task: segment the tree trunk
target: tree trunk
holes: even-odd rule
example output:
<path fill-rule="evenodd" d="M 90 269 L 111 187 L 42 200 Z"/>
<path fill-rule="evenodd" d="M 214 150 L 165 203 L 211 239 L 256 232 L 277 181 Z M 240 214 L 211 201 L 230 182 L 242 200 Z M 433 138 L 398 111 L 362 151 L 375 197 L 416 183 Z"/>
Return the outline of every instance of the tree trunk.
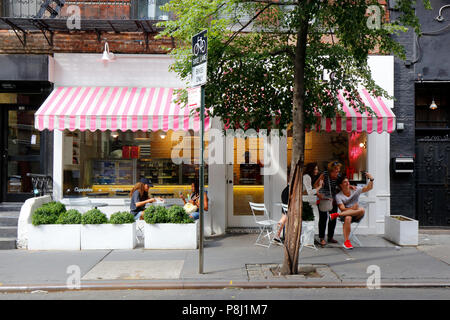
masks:
<path fill-rule="evenodd" d="M 293 108 L 293 141 L 290 184 L 288 218 L 286 229 L 285 245 L 284 248 L 285 254 L 283 264 L 281 270 L 281 274 L 298 274 L 298 256 L 300 245 L 300 240 L 302 220 L 302 200 L 303 184 L 302 182 L 304 159 L 305 129 L 304 124 L 304 107 L 305 85 L 305 74 L 306 54 L 308 27 L 308 17 L 307 15 L 301 23 L 297 36 L 297 41 L 295 55 L 295 66 Z"/>

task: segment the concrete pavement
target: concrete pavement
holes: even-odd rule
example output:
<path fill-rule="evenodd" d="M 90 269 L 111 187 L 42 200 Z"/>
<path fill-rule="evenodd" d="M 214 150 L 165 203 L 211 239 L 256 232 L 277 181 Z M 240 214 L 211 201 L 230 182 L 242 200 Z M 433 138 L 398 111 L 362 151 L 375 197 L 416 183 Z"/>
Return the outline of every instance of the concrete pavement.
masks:
<path fill-rule="evenodd" d="M 367 281 L 375 285 L 374 278 L 379 274 L 381 287 L 450 287 L 450 265 L 448 259 L 450 248 L 450 232 L 435 234 L 421 232 L 420 237 L 420 245 L 416 247 L 398 247 L 379 236 L 358 236 L 363 245 L 347 252 L 341 247 L 342 237 L 336 237 L 340 244 L 316 249 L 304 248 L 300 256 L 300 266 L 313 266 L 317 271 L 312 273 L 287 276 L 278 275 L 276 270 L 283 260 L 283 247 L 275 245 L 268 249 L 254 245 L 257 234 L 233 234 L 206 239 L 204 251 L 204 274 L 198 274 L 198 250 L 147 250 L 140 248 L 128 250 L 54 251 L 0 250 L 0 292 L 14 292 L 44 290 L 49 291 L 62 291 L 68 289 L 68 285 L 83 289 L 109 290 L 116 289 L 196 289 L 241 288 L 297 288 L 344 287 L 355 288 L 367 286 Z"/>

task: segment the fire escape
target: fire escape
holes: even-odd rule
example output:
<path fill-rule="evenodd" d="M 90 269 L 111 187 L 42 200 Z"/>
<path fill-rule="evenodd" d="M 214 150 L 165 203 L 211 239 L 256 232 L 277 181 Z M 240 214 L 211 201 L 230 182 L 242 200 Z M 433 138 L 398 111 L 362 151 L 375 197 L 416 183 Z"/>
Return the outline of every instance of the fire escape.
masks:
<path fill-rule="evenodd" d="M 105 32 L 113 32 L 117 34 L 124 32 L 142 33 L 148 50 L 150 34 L 154 34 L 160 30 L 155 24 L 160 21 L 174 18 L 169 14 L 159 15 L 155 14 L 149 15 L 151 11 L 170 0 L 112 0 L 108 1 L 90 0 L 81 1 L 61 0 L 42 0 L 34 5 L 28 4 L 14 0 L 0 0 L 2 10 L 0 18 L 0 30 L 12 30 L 25 48 L 26 46 L 28 33 L 39 31 L 43 34 L 50 47 L 53 47 L 53 38 L 54 32 L 66 32 L 81 31 L 96 32 L 99 43 L 101 40 L 101 34 Z M 69 7 L 73 5 L 80 7 L 79 28 L 73 28 L 73 18 L 72 13 L 63 6 Z"/>
<path fill-rule="evenodd" d="M 41 5 L 41 7 L 37 15 L 37 18 L 43 18 L 45 14 L 45 12 L 49 12 L 50 14 L 50 18 L 56 18 L 60 13 L 61 9 L 64 5 L 65 4 L 65 0 L 45 0 Z"/>

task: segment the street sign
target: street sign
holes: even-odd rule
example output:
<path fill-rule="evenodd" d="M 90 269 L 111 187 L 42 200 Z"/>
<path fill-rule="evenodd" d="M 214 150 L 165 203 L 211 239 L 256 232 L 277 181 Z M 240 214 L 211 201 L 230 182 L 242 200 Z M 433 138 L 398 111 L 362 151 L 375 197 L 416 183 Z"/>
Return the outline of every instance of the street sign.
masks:
<path fill-rule="evenodd" d="M 201 106 L 201 89 L 202 88 L 198 87 L 187 88 L 188 92 L 188 104 L 189 110 L 196 109 L 200 108 Z"/>
<path fill-rule="evenodd" d="M 192 52 L 193 56 L 192 63 L 192 73 L 191 86 L 195 87 L 196 86 L 200 86 L 206 84 L 207 80 L 207 30 L 205 30 L 192 37 Z"/>

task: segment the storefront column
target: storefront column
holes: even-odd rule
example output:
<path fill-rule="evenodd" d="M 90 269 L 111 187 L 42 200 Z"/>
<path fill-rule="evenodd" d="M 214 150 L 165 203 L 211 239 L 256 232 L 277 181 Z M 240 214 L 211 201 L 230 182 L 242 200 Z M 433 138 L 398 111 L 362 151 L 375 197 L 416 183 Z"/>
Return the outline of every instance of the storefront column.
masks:
<path fill-rule="evenodd" d="M 59 130 L 54 130 L 54 134 L 53 169 L 53 199 L 57 201 L 63 199 L 63 165 L 64 145 L 63 141 L 64 133 Z"/>
<path fill-rule="evenodd" d="M 272 168 L 277 167 L 277 170 L 271 174 L 264 176 L 264 202 L 269 211 L 271 219 L 278 221 L 281 217 L 282 213 L 281 202 L 281 194 L 287 183 L 287 135 L 285 131 L 284 134 L 279 136 L 278 148 L 270 140 L 269 143 L 270 153 L 264 152 L 265 155 L 269 155 L 271 159 L 265 159 L 265 164 L 269 163 Z"/>
<path fill-rule="evenodd" d="M 225 234 L 226 228 L 227 215 L 228 199 L 226 177 L 227 173 L 227 166 L 225 162 L 225 138 L 222 134 L 221 123 L 218 118 L 213 118 L 209 138 L 210 143 L 208 147 L 208 199 L 210 208 L 208 214 L 205 215 L 205 234 L 208 235 L 212 234 L 215 235 Z M 213 132 L 216 134 L 212 138 Z M 218 162 L 212 162 L 213 159 Z M 222 137 L 218 137 L 219 133 Z"/>
<path fill-rule="evenodd" d="M 372 234 L 383 234 L 385 217 L 390 215 L 390 172 L 390 135 L 384 131 L 382 134 L 374 133 L 368 135 L 368 172 L 374 176 L 374 188 L 368 193 L 370 204 L 369 228 Z"/>

